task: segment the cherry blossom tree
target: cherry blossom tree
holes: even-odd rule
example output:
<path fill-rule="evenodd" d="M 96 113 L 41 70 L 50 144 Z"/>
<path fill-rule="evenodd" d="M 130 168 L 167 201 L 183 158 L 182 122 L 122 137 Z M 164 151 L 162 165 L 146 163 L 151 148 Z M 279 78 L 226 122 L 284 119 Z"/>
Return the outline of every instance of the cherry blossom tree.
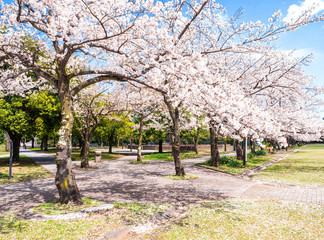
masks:
<path fill-rule="evenodd" d="M 74 107 L 74 116 L 76 119 L 75 123 L 83 139 L 82 143 L 81 152 L 80 156 L 82 157 L 81 168 L 88 168 L 89 164 L 90 142 L 94 134 L 96 129 L 99 125 L 101 117 L 120 111 L 126 111 L 125 100 L 126 99 L 122 99 L 123 95 L 118 92 L 119 91 L 118 87 L 114 85 L 109 87 L 105 86 L 101 88 L 97 83 L 86 88 L 81 91 L 75 96 Z"/>

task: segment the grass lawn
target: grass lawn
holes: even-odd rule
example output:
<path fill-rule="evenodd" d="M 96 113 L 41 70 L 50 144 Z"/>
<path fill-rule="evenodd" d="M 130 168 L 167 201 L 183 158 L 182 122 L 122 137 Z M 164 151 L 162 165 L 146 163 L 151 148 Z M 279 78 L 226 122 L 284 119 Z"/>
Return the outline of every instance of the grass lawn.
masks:
<path fill-rule="evenodd" d="M 118 158 L 125 156 L 120 154 L 114 153 L 110 154 L 106 152 L 102 152 L 101 155 L 101 160 L 114 160 Z M 73 149 L 72 154 L 72 160 L 75 161 L 80 161 L 83 159 L 80 156 L 80 150 L 77 150 Z M 94 161 L 95 159 L 95 151 L 91 150 L 89 156 L 89 161 Z"/>
<path fill-rule="evenodd" d="M 200 240 L 223 239 L 265 239 L 289 239 L 293 240 L 300 239 L 323 239 L 324 227 L 324 207 L 320 205 L 314 205 L 281 201 L 257 199 L 232 199 L 232 200 L 217 202 L 208 202 L 200 204 L 189 211 L 183 219 L 175 221 L 142 237 L 136 239 L 163 239 L 167 240 L 174 239 L 195 239 Z"/>
<path fill-rule="evenodd" d="M 243 167 L 243 162 L 241 161 L 236 160 L 236 158 L 232 160 L 230 164 L 221 164 L 221 166 L 217 168 L 217 167 L 210 166 L 210 160 L 207 161 L 196 165 L 201 166 L 208 168 L 221 171 L 232 174 L 237 175 L 239 175 L 246 171 L 257 167 L 267 162 L 274 160 L 283 156 L 287 154 L 287 152 L 282 152 L 280 153 L 268 154 L 264 156 L 255 156 L 254 158 L 250 159 L 247 160 L 247 165 Z"/>
<path fill-rule="evenodd" d="M 151 153 L 153 154 L 145 155 L 144 156 L 143 160 L 152 160 L 169 161 L 173 161 L 172 153 Z M 197 154 L 193 151 L 189 151 L 187 152 L 182 152 L 181 151 L 180 156 L 182 160 L 196 158 L 207 156 L 211 155 L 210 154 L 210 152 L 206 151 L 200 151 L 199 154 Z"/>
<path fill-rule="evenodd" d="M 54 215 L 65 214 L 79 211 L 86 208 L 97 207 L 103 205 L 103 203 L 99 201 L 93 200 L 95 199 L 86 198 L 82 198 L 84 204 L 83 205 L 65 204 L 60 204 L 58 200 L 53 202 L 45 203 L 33 208 L 33 212 L 42 215 Z"/>
<path fill-rule="evenodd" d="M 252 177 L 255 179 L 260 179 L 268 181 L 275 181 L 288 184 L 292 184 L 304 186 L 324 186 L 324 144 L 312 144 L 295 153 L 281 161 L 273 165 L 266 169 L 261 173 Z"/>
<path fill-rule="evenodd" d="M 104 152 L 102 152 L 102 160 L 112 160 L 125 156 L 120 154 L 114 154 L 116 153 L 111 154 Z M 52 155 L 56 155 L 56 148 L 48 148 L 49 151 L 41 151 L 41 149 L 39 148 L 33 148 L 29 150 L 40 152 Z M 80 149 L 73 149 L 72 152 L 72 161 L 80 161 L 83 159 L 79 156 L 80 154 Z M 89 157 L 89 161 L 94 161 L 95 157 L 95 151 L 91 150 L 90 153 Z"/>
<path fill-rule="evenodd" d="M 12 177 L 10 180 L 8 179 L 9 175 L 9 157 L 0 158 L 0 184 L 13 183 L 26 181 L 30 180 L 48 178 L 53 176 L 51 173 L 44 168 L 40 166 L 31 159 L 25 156 L 20 156 L 20 162 L 18 163 L 14 162 L 13 164 L 12 171 Z"/>
<path fill-rule="evenodd" d="M 89 217 L 80 219 L 70 220 L 26 220 L 16 217 L 14 212 L 0 212 L 0 240 L 17 239 L 41 239 L 45 240 L 78 239 L 98 239 L 104 234 L 125 226 L 142 224 L 150 217 L 157 213 L 162 211 L 170 206 L 170 204 L 143 204 L 131 203 L 127 204 L 121 203 L 115 203 L 113 209 L 104 213 L 92 213 Z M 49 211 L 54 206 L 47 206 Z M 42 208 L 45 207 L 43 203 Z"/>

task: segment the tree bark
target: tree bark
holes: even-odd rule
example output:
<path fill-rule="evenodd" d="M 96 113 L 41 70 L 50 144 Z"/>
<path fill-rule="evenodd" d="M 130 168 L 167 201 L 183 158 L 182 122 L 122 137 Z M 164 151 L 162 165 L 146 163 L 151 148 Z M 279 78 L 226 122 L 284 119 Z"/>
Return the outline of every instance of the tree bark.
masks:
<path fill-rule="evenodd" d="M 20 160 L 19 155 L 21 139 L 22 139 L 22 134 L 13 132 L 8 132 L 9 135 L 11 140 L 13 143 L 13 161 L 15 162 L 19 162 Z"/>
<path fill-rule="evenodd" d="M 250 140 L 251 146 L 251 153 L 255 154 L 256 153 L 255 146 L 256 148 L 255 140 L 254 142 L 251 138 Z"/>
<path fill-rule="evenodd" d="M 220 165 L 220 156 L 218 148 L 218 139 L 214 128 L 212 127 L 210 127 L 210 134 L 211 148 L 211 152 L 212 166 L 219 167 Z"/>
<path fill-rule="evenodd" d="M 30 147 L 35 148 L 35 140 L 33 136 L 32 141 L 32 146 Z"/>
<path fill-rule="evenodd" d="M 192 140 L 194 144 L 194 149 L 197 155 L 199 153 L 198 150 L 198 145 L 199 139 L 200 129 L 198 126 L 197 130 L 197 134 L 195 137 L 192 132 L 190 132 L 192 137 Z"/>
<path fill-rule="evenodd" d="M 179 109 L 177 108 L 174 109 L 170 103 L 168 105 L 169 110 L 172 120 L 173 125 L 172 134 L 172 152 L 174 160 L 175 166 L 176 175 L 179 176 L 184 176 L 185 174 L 184 168 L 181 161 L 180 154 L 180 122 Z"/>
<path fill-rule="evenodd" d="M 108 140 L 109 142 L 109 153 L 112 154 L 113 153 L 112 150 L 113 143 L 114 137 L 114 130 L 110 135 Z"/>
<path fill-rule="evenodd" d="M 81 168 L 88 168 L 89 166 L 89 161 L 90 145 L 90 141 L 89 130 L 87 129 L 85 129 L 84 136 L 84 142 L 82 150 L 83 148 L 83 154 L 81 162 Z"/>
<path fill-rule="evenodd" d="M 143 129 L 143 121 L 141 118 L 140 122 L 139 135 L 138 145 L 137 156 L 137 161 L 142 161 L 142 145 Z"/>
<path fill-rule="evenodd" d="M 163 153 L 163 140 L 159 140 L 159 153 Z"/>
<path fill-rule="evenodd" d="M 243 160 L 243 153 L 242 149 L 239 144 L 239 141 L 237 140 L 235 140 L 235 146 L 237 158 L 239 160 Z"/>
<path fill-rule="evenodd" d="M 227 141 L 225 137 L 224 140 L 224 151 L 227 152 Z"/>
<path fill-rule="evenodd" d="M 72 201 L 75 204 L 79 205 L 83 204 L 78 187 L 77 186 L 74 173 L 73 173 L 71 164 L 72 162 L 71 158 L 72 148 L 72 130 L 74 118 L 72 108 L 72 97 L 69 91 L 69 83 L 62 83 L 61 88 L 59 92 L 59 96 L 61 104 L 61 111 L 62 115 L 61 126 L 58 132 L 59 140 L 57 144 L 57 150 L 55 162 L 56 162 L 57 170 L 55 178 L 55 183 L 57 187 L 59 194 L 59 202 L 62 204 L 66 204 Z"/>
<path fill-rule="evenodd" d="M 48 151 L 48 137 L 46 134 L 43 138 L 43 147 L 44 151 Z"/>

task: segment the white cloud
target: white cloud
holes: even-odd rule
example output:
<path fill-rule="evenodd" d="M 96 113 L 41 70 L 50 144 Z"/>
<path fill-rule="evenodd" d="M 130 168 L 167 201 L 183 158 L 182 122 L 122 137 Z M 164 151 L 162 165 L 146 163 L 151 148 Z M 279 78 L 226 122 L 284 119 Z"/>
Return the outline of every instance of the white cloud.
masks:
<path fill-rule="evenodd" d="M 311 11 L 309 13 L 309 15 L 313 15 L 318 13 L 324 10 L 324 0 L 305 0 L 298 5 L 294 4 L 289 6 L 287 16 L 282 20 L 285 22 L 290 22 L 296 19 L 307 11 Z"/>

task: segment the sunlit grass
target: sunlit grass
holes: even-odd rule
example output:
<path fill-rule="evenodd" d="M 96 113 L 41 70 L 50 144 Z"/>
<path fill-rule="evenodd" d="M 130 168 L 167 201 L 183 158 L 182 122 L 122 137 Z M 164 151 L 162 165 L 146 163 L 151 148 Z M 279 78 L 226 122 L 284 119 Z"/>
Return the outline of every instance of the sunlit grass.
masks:
<path fill-rule="evenodd" d="M 198 176 L 192 175 L 176 176 L 178 175 L 169 175 L 167 176 L 163 176 L 168 179 L 179 180 L 187 180 L 194 179 L 198 178 Z"/>
<path fill-rule="evenodd" d="M 271 240 L 276 239 L 322 239 L 324 230 L 324 207 L 320 205 L 314 205 L 271 200 L 264 200 L 248 199 L 246 200 L 238 199 L 233 200 L 217 202 L 207 202 L 195 207 L 187 213 L 185 218 L 173 222 L 146 235 L 137 239 L 163 239 L 167 240 L 174 239 L 193 239 L 198 240 L 221 239 L 267 239 Z"/>
<path fill-rule="evenodd" d="M 295 153 L 283 160 L 271 166 L 258 175 L 254 176 L 255 179 L 259 179 L 279 182 L 287 184 L 295 184 L 303 186 L 324 186 L 324 145 L 317 144 L 315 145 L 311 145 Z"/>
<path fill-rule="evenodd" d="M 33 239 L 51 240 L 71 239 L 75 240 L 88 239 L 98 239 L 105 233 L 123 226 L 123 221 L 119 220 L 117 215 L 113 213 L 109 217 L 104 215 L 93 214 L 89 217 L 80 219 L 70 220 L 52 220 L 42 221 L 26 220 L 16 217 L 14 213 L 3 212 L 5 213 L 0 213 L 0 240 L 17 239 L 35 240 Z"/>
<path fill-rule="evenodd" d="M 173 153 L 151 153 L 153 154 L 145 155 L 144 156 L 143 160 L 153 160 L 168 161 L 172 161 L 174 160 L 172 154 Z M 199 152 L 199 154 L 197 154 L 193 151 L 188 151 L 190 152 L 182 152 L 180 153 L 180 157 L 182 160 L 196 158 L 207 156 L 211 155 L 210 154 L 210 152 L 204 151 Z"/>
<path fill-rule="evenodd" d="M 114 160 L 118 158 L 125 156 L 123 155 L 114 153 L 110 154 L 106 152 L 102 152 L 101 155 L 101 160 Z M 72 161 L 81 161 L 82 159 L 82 157 L 80 157 L 80 150 L 73 150 L 72 153 Z M 89 154 L 89 161 L 94 161 L 95 159 L 95 151 L 93 151 L 91 150 Z"/>
<path fill-rule="evenodd" d="M 267 162 L 272 161 L 281 157 L 287 154 L 288 153 L 276 153 L 272 154 L 268 154 L 264 156 L 255 156 L 255 157 L 251 159 L 247 159 L 247 163 L 245 167 L 242 160 L 237 160 L 236 157 L 233 157 L 232 164 L 223 164 L 222 163 L 220 167 L 214 167 L 209 164 L 211 164 L 211 160 L 209 160 L 205 162 L 197 164 L 197 165 L 205 167 L 212 169 L 217 170 L 236 175 L 239 175 L 248 170 L 253 169 Z"/>
<path fill-rule="evenodd" d="M 25 156 L 20 156 L 20 162 L 14 162 L 12 166 L 12 177 L 9 181 L 9 157 L 0 158 L 0 184 L 13 183 L 26 181 L 46 178 L 53 177 L 53 174 L 48 171 L 44 168 L 40 166 L 33 160 Z"/>
<path fill-rule="evenodd" d="M 99 201 L 93 199 L 87 198 L 82 198 L 84 205 L 74 205 L 73 203 L 65 204 L 61 204 L 57 201 L 49 202 L 50 203 L 45 203 L 33 208 L 33 212 L 42 215 L 52 215 L 65 214 L 73 212 L 76 212 L 82 209 L 93 207 L 97 207 L 103 205 L 103 203 Z"/>

